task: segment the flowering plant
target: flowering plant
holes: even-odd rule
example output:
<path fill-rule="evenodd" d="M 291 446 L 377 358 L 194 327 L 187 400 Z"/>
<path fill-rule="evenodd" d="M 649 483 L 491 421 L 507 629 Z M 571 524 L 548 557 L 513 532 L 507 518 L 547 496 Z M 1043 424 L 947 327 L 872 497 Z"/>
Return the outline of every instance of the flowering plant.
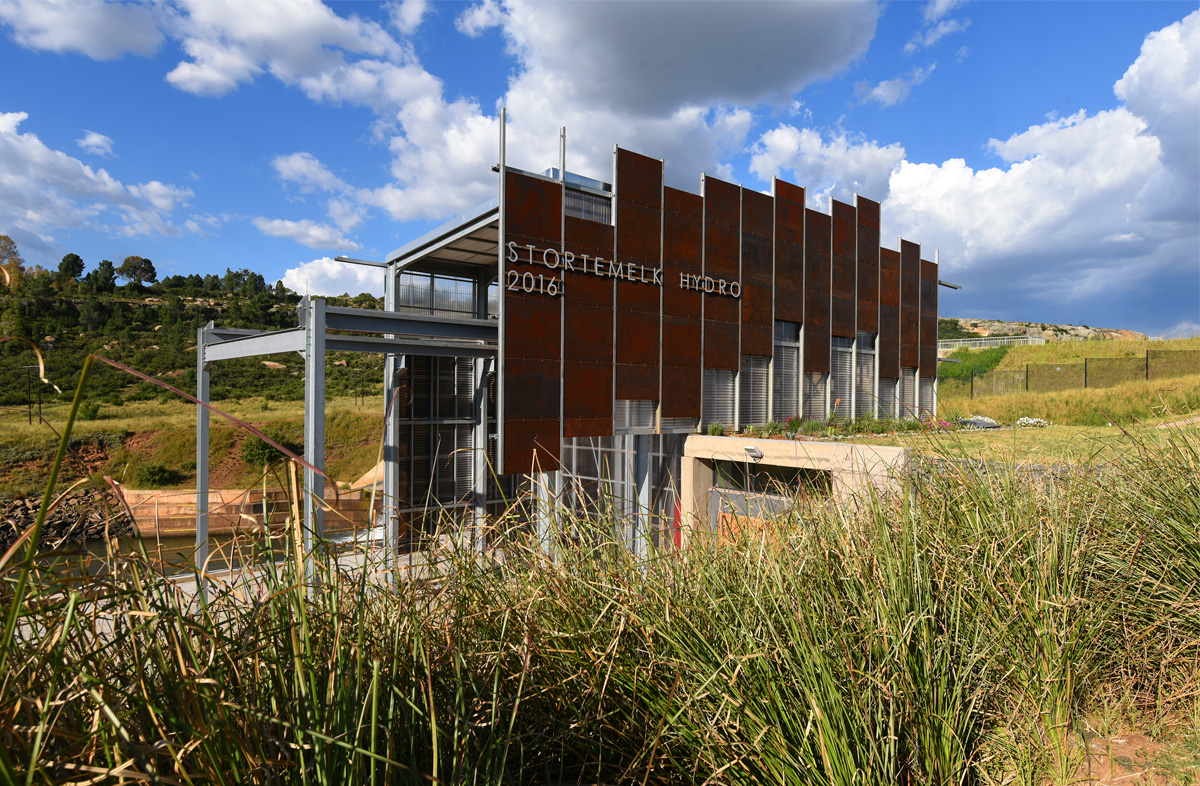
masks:
<path fill-rule="evenodd" d="M 1021 417 L 1016 422 L 1016 426 L 1019 428 L 1043 428 L 1052 425 L 1049 421 L 1040 418 L 1026 417 Z"/>
<path fill-rule="evenodd" d="M 991 424 L 998 425 L 997 421 L 987 416 L 974 414 L 970 416 L 966 420 L 980 421 Z"/>

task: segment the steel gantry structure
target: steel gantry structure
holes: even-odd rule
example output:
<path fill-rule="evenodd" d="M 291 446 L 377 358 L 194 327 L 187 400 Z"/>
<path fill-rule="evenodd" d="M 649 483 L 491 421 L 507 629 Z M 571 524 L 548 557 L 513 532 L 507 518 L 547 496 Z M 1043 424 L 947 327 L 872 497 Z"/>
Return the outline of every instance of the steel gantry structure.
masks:
<path fill-rule="evenodd" d="M 384 500 L 382 506 L 385 548 L 393 554 L 398 542 L 398 453 L 399 423 L 396 402 L 400 392 L 398 377 L 407 356 L 472 358 L 475 387 L 475 452 L 471 505 L 478 522 L 485 515 L 487 497 L 487 377 L 494 370 L 498 339 L 497 323 L 487 317 L 487 278 L 477 280 L 476 314 L 463 318 L 397 312 L 398 265 L 346 260 L 386 268 L 385 310 L 329 307 L 324 300 L 306 298 L 300 302 L 298 327 L 271 332 L 216 327 L 212 322 L 197 331 L 197 397 L 203 405 L 209 405 L 212 366 L 219 361 L 296 352 L 304 357 L 304 456 L 302 532 L 306 556 L 323 535 L 325 427 L 325 372 L 327 351 L 382 353 L 385 358 Z M 206 406 L 197 406 L 196 565 L 204 566 L 209 556 L 209 411 Z M 306 569 L 311 579 L 312 562 L 309 558 Z"/>

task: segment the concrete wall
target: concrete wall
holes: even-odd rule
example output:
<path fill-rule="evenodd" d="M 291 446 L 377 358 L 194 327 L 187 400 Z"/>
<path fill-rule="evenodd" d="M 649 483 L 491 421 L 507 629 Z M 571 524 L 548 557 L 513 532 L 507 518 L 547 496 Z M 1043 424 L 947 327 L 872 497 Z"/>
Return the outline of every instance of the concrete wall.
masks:
<path fill-rule="evenodd" d="M 826 472 L 830 474 L 832 495 L 836 500 L 847 501 L 871 488 L 881 491 L 894 490 L 908 473 L 909 463 L 907 450 L 903 448 L 814 441 L 757 439 L 693 435 L 687 438 L 681 469 L 681 511 L 685 537 L 689 530 L 710 531 L 708 496 L 714 481 L 715 461 L 722 460 L 744 463 L 748 458 L 745 448 L 753 447 L 762 452 L 762 459 L 750 462 L 755 465 L 801 468 Z"/>

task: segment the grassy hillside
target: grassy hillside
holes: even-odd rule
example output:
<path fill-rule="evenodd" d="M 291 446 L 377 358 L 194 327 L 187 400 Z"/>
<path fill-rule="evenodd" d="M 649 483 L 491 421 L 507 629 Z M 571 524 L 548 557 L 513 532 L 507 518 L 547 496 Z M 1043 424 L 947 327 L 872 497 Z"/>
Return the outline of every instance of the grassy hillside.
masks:
<path fill-rule="evenodd" d="M 1200 338 L 1190 338 L 1159 341 L 1138 340 L 1056 342 L 1037 346 L 1029 345 L 1011 347 L 996 367 L 1000 369 L 1023 369 L 1026 364 L 1057 363 L 1080 363 L 1086 358 L 1142 357 L 1149 350 L 1200 350 Z"/>

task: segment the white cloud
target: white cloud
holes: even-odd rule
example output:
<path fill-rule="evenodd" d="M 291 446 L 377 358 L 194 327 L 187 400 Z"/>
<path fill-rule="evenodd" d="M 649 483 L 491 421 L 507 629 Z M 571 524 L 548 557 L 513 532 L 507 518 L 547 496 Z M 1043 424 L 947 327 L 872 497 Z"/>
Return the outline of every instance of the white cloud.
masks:
<path fill-rule="evenodd" d="M 389 8 L 391 23 L 399 32 L 405 35 L 410 35 L 417 30 L 427 9 L 427 0 L 401 0 L 391 4 Z"/>
<path fill-rule="evenodd" d="M 195 195 L 191 189 L 174 187 L 155 180 L 149 182 L 127 187 L 129 191 L 133 196 L 142 198 L 149 202 L 157 209 L 164 212 L 170 212 L 182 205 L 186 205 L 188 199 Z"/>
<path fill-rule="evenodd" d="M 911 54 L 922 48 L 932 46 L 946 36 L 951 34 L 965 31 L 971 24 L 971 20 L 960 20 L 946 19 L 916 34 L 904 47 L 905 52 Z"/>
<path fill-rule="evenodd" d="M 932 23 L 937 21 L 955 8 L 963 4 L 966 0 L 929 0 L 924 9 L 924 18 L 927 23 Z"/>
<path fill-rule="evenodd" d="M 777 176 L 806 186 L 808 202 L 816 208 L 827 209 L 829 197 L 852 203 L 855 193 L 880 201 L 887 195 L 889 176 L 904 162 L 905 150 L 898 144 L 882 146 L 873 141 L 851 138 L 843 132 L 827 137 L 812 128 L 801 129 L 788 125 L 782 125 L 763 134 L 752 149 L 750 171 L 765 181 Z"/>
<path fill-rule="evenodd" d="M 378 268 L 340 263 L 328 257 L 322 257 L 287 270 L 281 279 L 286 287 L 300 294 L 323 295 L 359 294 L 365 292 L 378 296 L 383 294 L 383 271 Z"/>
<path fill-rule="evenodd" d="M 267 236 L 292 239 L 310 248 L 320 249 L 325 248 L 344 250 L 358 250 L 361 246 L 345 237 L 337 228 L 308 219 L 296 221 L 281 219 L 269 219 L 260 216 L 253 219 L 254 225 Z"/>
<path fill-rule="evenodd" d="M 278 156 L 272 160 L 272 166 L 282 180 L 297 184 L 303 193 L 310 193 L 317 189 L 325 190 L 342 191 L 349 189 L 348 185 L 334 174 L 314 156 L 306 151 Z"/>
<path fill-rule="evenodd" d="M 855 86 L 860 105 L 873 101 L 883 107 L 890 107 L 902 102 L 909 97 L 912 87 L 923 83 L 936 68 L 936 63 L 932 63 L 928 67 L 915 69 L 907 76 L 883 81 L 873 87 L 866 83 L 860 83 Z"/>
<path fill-rule="evenodd" d="M 503 12 L 497 0 L 482 0 L 476 4 L 467 8 L 455 19 L 455 26 L 461 32 L 471 37 L 478 37 L 488 29 L 500 26 L 503 20 Z"/>
<path fill-rule="evenodd" d="M 76 145 L 88 153 L 102 157 L 112 157 L 113 140 L 109 137 L 94 131 L 87 130 L 82 137 L 76 140 Z"/>
<path fill-rule="evenodd" d="M 149 55 L 156 51 L 162 39 L 152 6 L 135 3 L 96 2 L 92 0 L 0 0 L 0 22 L 10 27 L 15 41 L 28 48 L 60 52 L 77 52 L 98 60 L 108 60 L 118 58 L 126 54 Z"/>
<path fill-rule="evenodd" d="M 171 222 L 169 214 L 193 194 L 190 190 L 177 188 L 156 181 L 126 186 L 103 169 L 94 169 L 62 151 L 48 148 L 35 133 L 21 133 L 19 126 L 29 118 L 26 112 L 0 113 L 0 226 L 10 228 L 22 238 L 19 242 L 28 243 L 48 254 L 52 252 L 55 231 L 86 227 L 110 234 L 125 236 L 149 234 L 179 235 L 179 229 Z"/>

